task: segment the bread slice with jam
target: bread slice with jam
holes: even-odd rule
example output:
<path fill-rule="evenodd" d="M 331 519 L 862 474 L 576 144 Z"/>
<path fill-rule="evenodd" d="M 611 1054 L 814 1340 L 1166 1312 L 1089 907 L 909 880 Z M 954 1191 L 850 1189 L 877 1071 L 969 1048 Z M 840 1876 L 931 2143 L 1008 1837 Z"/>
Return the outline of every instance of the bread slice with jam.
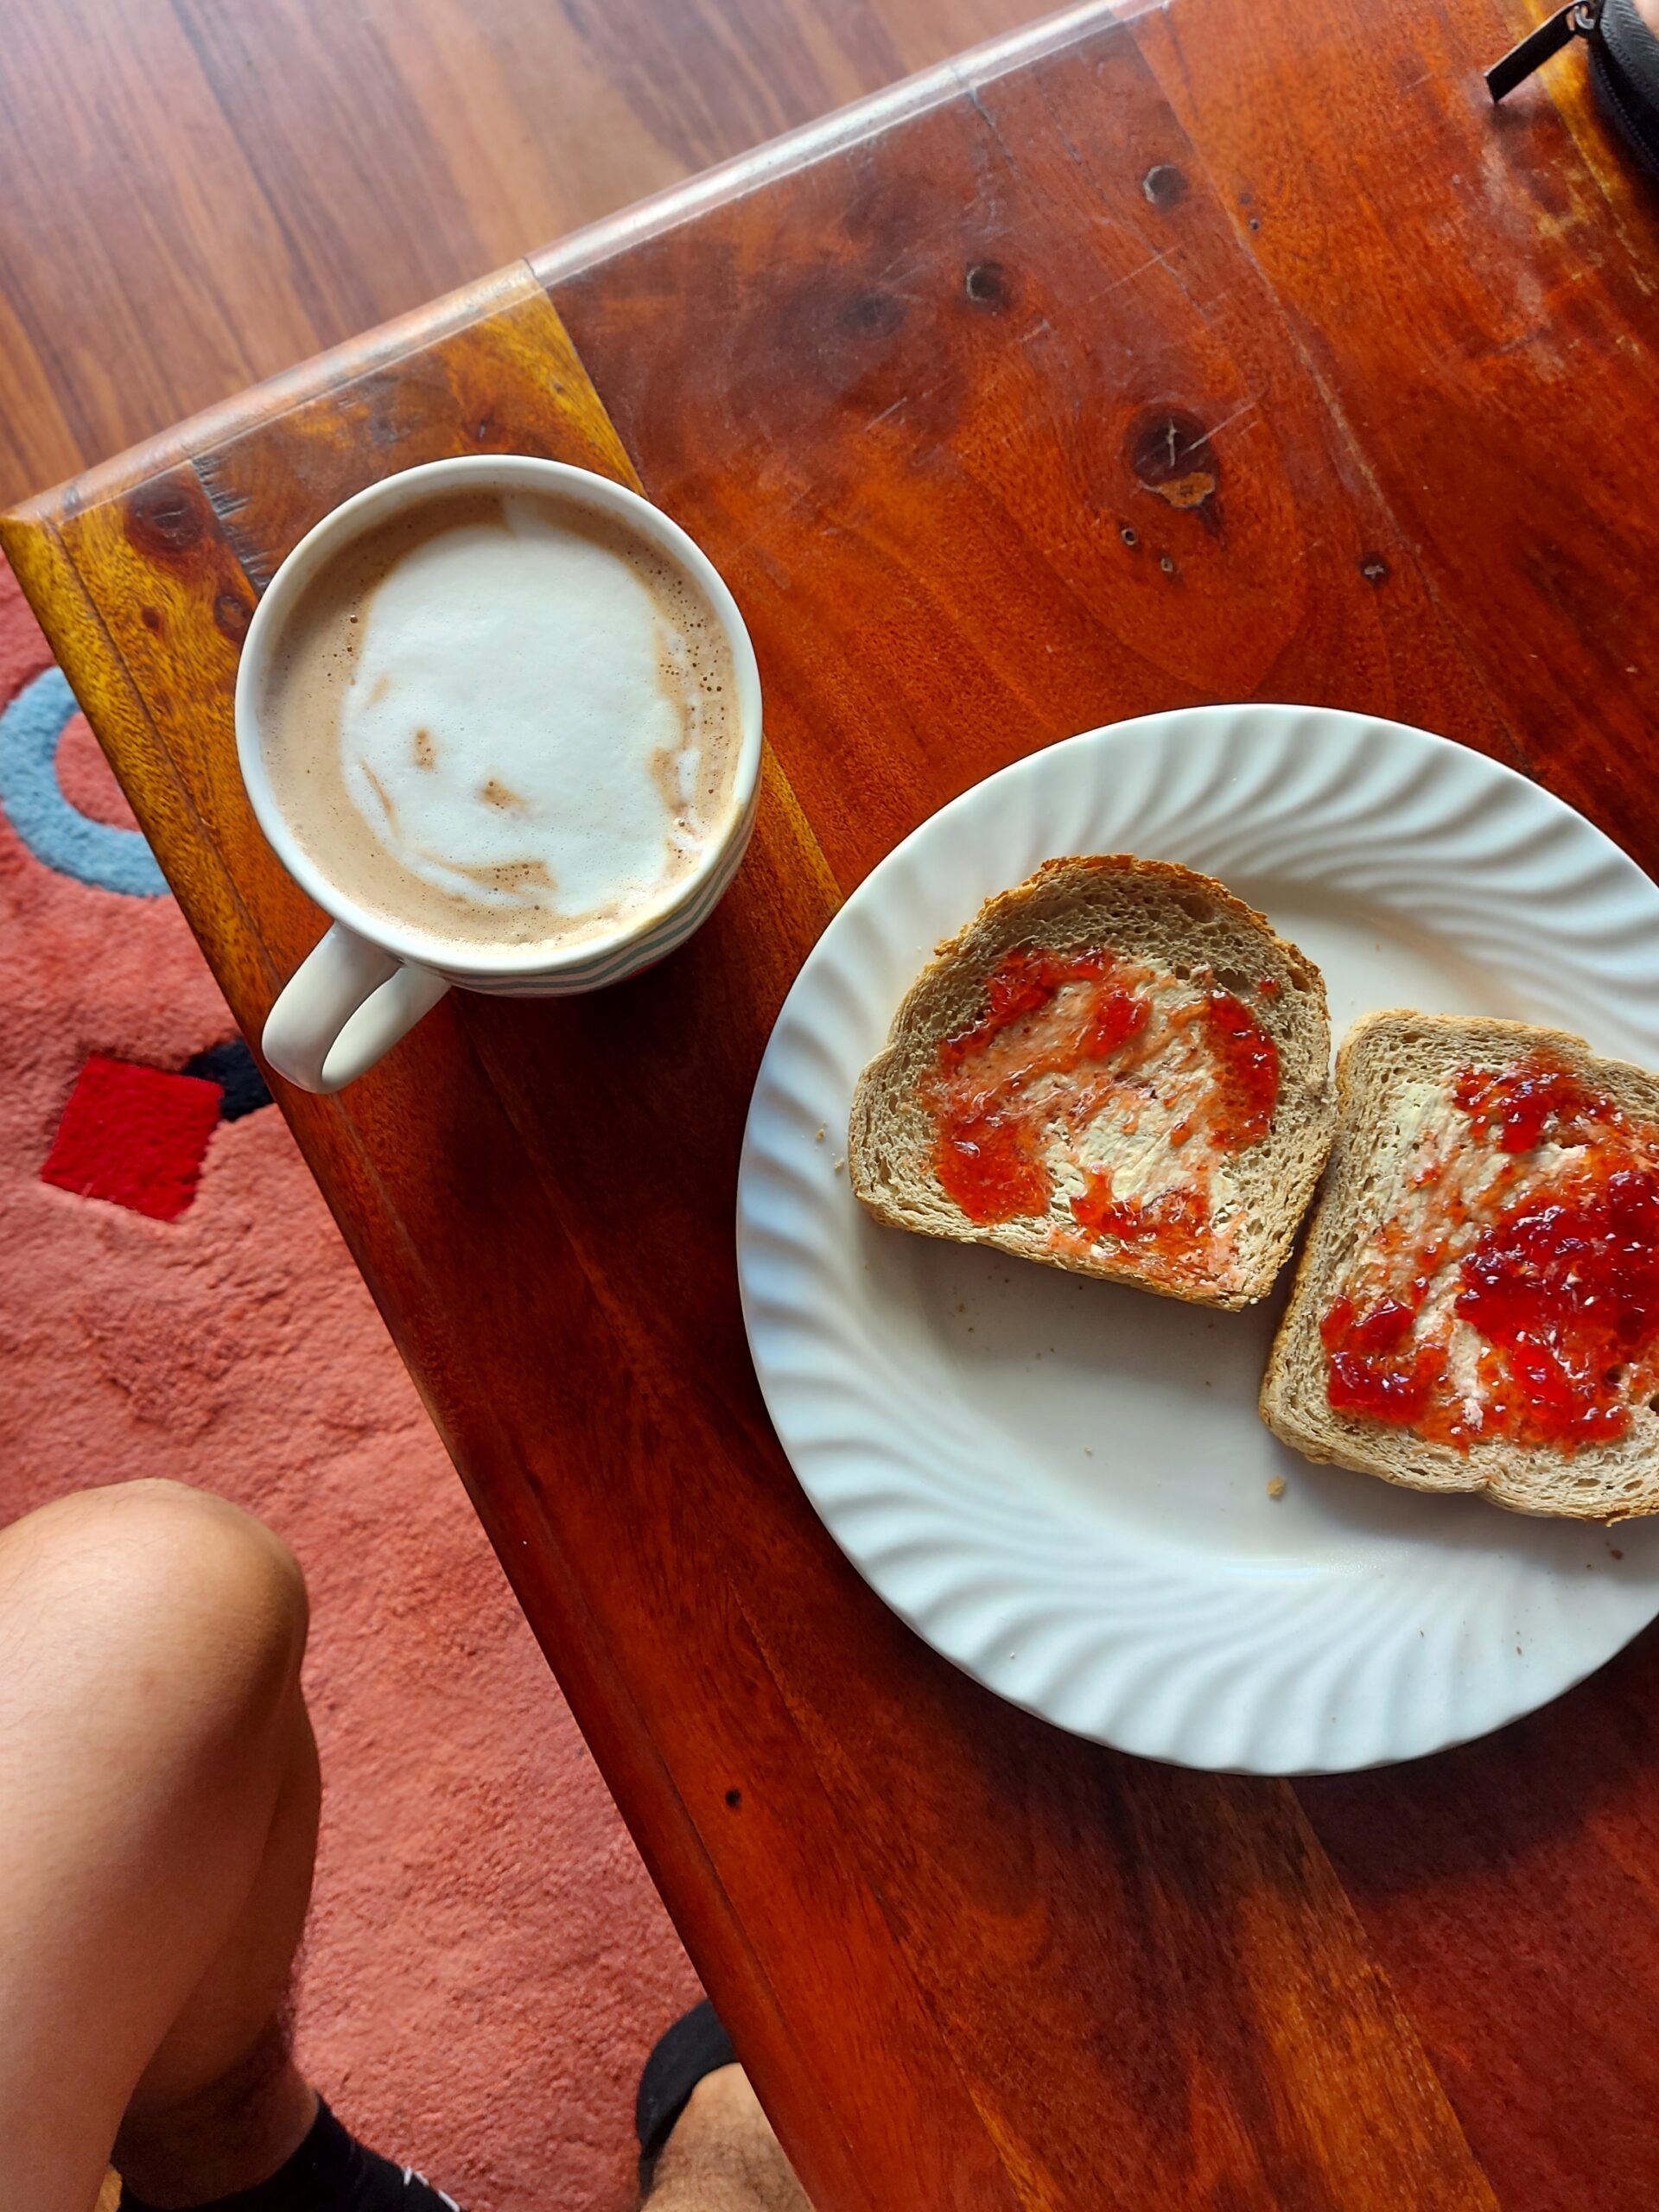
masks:
<path fill-rule="evenodd" d="M 899 1007 L 886 1047 L 861 1076 L 851 1110 L 849 1158 L 854 1192 L 879 1220 L 925 1235 L 992 1246 L 1027 1259 L 1219 1307 L 1244 1307 L 1272 1288 L 1310 1199 L 1331 1143 L 1330 1031 L 1323 981 L 1315 965 L 1217 881 L 1174 864 L 1122 855 L 1052 860 L 1026 883 L 995 897 L 936 957 Z"/>
<path fill-rule="evenodd" d="M 1338 1127 L 1325 1188 L 1261 1394 L 1262 1415 L 1281 1439 L 1304 1453 L 1420 1490 L 1471 1493 L 1521 1512 L 1599 1520 L 1659 1511 L 1659 1079 L 1634 1065 L 1598 1057 L 1575 1035 L 1519 1023 L 1392 1011 L 1362 1020 L 1344 1040 L 1338 1062 Z"/>

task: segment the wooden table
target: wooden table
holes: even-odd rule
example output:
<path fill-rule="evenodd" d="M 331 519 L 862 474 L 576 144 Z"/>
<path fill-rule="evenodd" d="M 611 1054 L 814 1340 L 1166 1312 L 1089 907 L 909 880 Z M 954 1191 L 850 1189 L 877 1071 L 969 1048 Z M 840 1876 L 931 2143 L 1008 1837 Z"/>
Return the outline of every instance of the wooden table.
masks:
<path fill-rule="evenodd" d="M 1255 696 L 1336 703 L 1415 720 L 1522 766 L 1659 866 L 1648 704 L 1659 658 L 1654 444 L 1659 226 L 1590 114 L 1573 57 L 1495 117 L 1477 73 L 1526 20 L 1522 0 L 1185 0 L 1127 22 L 1090 9 L 939 72 L 365 338 L 10 515 L 3 540 L 248 1035 L 320 925 L 258 839 L 236 777 L 230 703 L 238 645 L 257 589 L 308 524 L 362 482 L 455 450 L 540 451 L 639 479 L 708 546 L 744 604 L 762 661 L 772 756 L 756 847 L 715 922 L 665 969 L 589 1001 L 511 1004 L 452 996 L 381 1069 L 337 1101 L 282 1101 L 662 1891 L 821 2212 L 1131 2208 L 1652 2208 L 1659 2197 L 1659 1645 L 1649 1636 L 1587 1686 L 1496 1739 L 1410 1769 L 1300 1785 L 1192 1776 L 1109 1755 L 1003 1707 L 915 1642 L 843 1563 L 796 1487 L 760 1408 L 739 1321 L 732 1251 L 733 1182 L 747 1090 L 780 997 L 837 899 L 918 818 L 988 771 L 1082 726 L 1186 701 Z"/>

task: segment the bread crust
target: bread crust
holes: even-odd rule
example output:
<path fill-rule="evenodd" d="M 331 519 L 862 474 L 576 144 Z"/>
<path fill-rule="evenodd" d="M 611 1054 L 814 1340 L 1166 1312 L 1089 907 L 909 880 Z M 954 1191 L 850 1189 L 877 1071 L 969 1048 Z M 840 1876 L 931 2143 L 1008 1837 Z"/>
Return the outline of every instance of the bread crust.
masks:
<path fill-rule="evenodd" d="M 1659 1127 L 1659 1078 L 1632 1064 L 1600 1058 L 1571 1033 L 1494 1018 L 1444 1017 L 1393 1008 L 1357 1021 L 1343 1042 L 1337 1061 L 1337 1134 L 1287 1311 L 1275 1338 L 1260 1398 L 1261 1415 L 1275 1434 L 1310 1459 L 1336 1464 L 1421 1491 L 1476 1495 L 1510 1510 L 1600 1522 L 1659 1511 L 1659 1414 L 1639 1407 L 1624 1437 L 1573 1452 L 1497 1438 L 1478 1440 L 1465 1452 L 1400 1427 L 1331 1408 L 1326 1390 L 1326 1355 L 1319 1334 L 1321 1318 L 1386 1205 L 1386 1171 L 1378 1166 L 1379 1133 L 1397 1120 L 1402 1083 L 1440 1080 L 1463 1065 L 1506 1062 L 1532 1051 L 1555 1057 L 1636 1118 Z"/>
<path fill-rule="evenodd" d="M 1329 1020 L 1322 976 L 1312 962 L 1220 882 L 1175 863 L 1112 854 L 1050 860 L 1026 881 L 988 899 L 971 922 L 939 948 L 897 1011 L 886 1047 L 865 1069 L 855 1093 L 849 1134 L 849 1165 L 854 1192 L 879 1220 L 922 1234 L 990 1246 L 1046 1264 L 1231 1311 L 1252 1304 L 1269 1290 L 1290 1249 L 1326 1155 L 1333 1126 Z M 918 1091 L 941 1041 L 967 1028 L 983 1014 L 985 981 L 1005 955 L 1023 944 L 1060 951 L 1096 944 L 1162 968 L 1211 966 L 1224 988 L 1231 976 L 1246 990 L 1268 976 L 1280 986 L 1276 998 L 1252 1000 L 1252 1010 L 1274 1038 L 1281 1059 L 1280 1097 L 1266 1138 L 1228 1160 L 1248 1198 L 1239 1235 L 1240 1281 L 1174 1282 L 1152 1275 L 1127 1252 L 1057 1250 L 1047 1242 L 1051 1217 L 982 1225 L 960 1211 L 939 1187 L 933 1169 L 934 1132 Z"/>

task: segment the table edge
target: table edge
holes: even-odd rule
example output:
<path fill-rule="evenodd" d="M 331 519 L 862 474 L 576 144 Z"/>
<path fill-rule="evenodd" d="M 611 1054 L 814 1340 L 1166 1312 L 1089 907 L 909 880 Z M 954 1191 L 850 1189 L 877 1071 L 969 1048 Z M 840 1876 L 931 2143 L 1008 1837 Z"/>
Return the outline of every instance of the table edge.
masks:
<path fill-rule="evenodd" d="M 485 275 L 250 385 L 0 512 L 0 523 L 22 531 L 126 493 L 160 473 L 193 461 L 257 423 L 269 421 L 347 378 L 392 365 L 472 321 L 542 293 L 693 216 L 723 204 L 957 97 L 974 99 L 981 87 L 1088 35 L 1172 3 L 1172 0 L 1072 0 L 1072 4 L 928 67 L 525 254 Z"/>

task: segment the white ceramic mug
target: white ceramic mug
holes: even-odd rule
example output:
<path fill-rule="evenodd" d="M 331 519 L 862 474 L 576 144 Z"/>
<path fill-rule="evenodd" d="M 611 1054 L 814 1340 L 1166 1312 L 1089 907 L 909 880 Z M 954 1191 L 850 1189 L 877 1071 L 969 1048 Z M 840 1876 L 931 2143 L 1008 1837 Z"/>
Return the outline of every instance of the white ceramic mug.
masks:
<path fill-rule="evenodd" d="M 283 562 L 260 601 L 245 637 L 235 693 L 235 722 L 241 773 L 261 829 L 286 869 L 332 918 L 333 925 L 282 991 L 265 1023 L 262 1050 L 273 1068 L 308 1091 L 332 1093 L 366 1071 L 453 987 L 507 995 L 557 995 L 592 990 L 633 974 L 672 952 L 706 920 L 735 874 L 753 826 L 761 766 L 761 704 L 758 668 L 749 637 L 733 596 L 709 559 L 677 524 L 631 490 L 584 469 L 525 455 L 470 455 L 413 467 L 359 493 L 315 525 Z M 665 905 L 607 936 L 550 955 L 544 946 L 454 944 L 371 915 L 317 867 L 294 836 L 274 796 L 265 764 L 259 710 L 269 669 L 298 596 L 321 563 L 356 535 L 408 507 L 454 490 L 547 492 L 616 521 L 692 578 L 715 613 L 731 650 L 739 717 L 739 743 L 730 822 Z"/>

